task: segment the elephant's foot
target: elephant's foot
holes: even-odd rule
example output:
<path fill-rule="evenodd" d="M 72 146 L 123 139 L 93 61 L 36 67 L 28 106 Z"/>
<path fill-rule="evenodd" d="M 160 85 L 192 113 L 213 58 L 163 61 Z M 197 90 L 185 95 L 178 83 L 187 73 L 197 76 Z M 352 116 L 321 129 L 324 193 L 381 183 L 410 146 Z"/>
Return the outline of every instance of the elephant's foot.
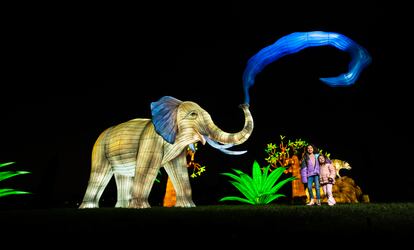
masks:
<path fill-rule="evenodd" d="M 176 207 L 196 207 L 195 203 L 190 199 L 177 199 L 175 206 Z"/>
<path fill-rule="evenodd" d="M 85 201 L 84 202 L 83 201 L 79 207 L 80 209 L 89 208 L 99 208 L 99 206 L 97 202 Z"/>
<path fill-rule="evenodd" d="M 149 208 L 151 207 L 148 202 L 147 200 L 139 199 L 131 199 L 129 203 L 128 208 Z"/>
<path fill-rule="evenodd" d="M 129 204 L 129 200 L 118 200 L 115 206 L 117 208 L 128 208 Z"/>

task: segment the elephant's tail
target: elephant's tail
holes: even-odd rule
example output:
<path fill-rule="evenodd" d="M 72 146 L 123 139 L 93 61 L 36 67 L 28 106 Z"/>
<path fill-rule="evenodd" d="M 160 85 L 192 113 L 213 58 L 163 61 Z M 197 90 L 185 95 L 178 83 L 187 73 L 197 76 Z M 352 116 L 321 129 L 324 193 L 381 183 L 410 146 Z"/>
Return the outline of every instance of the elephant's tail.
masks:
<path fill-rule="evenodd" d="M 110 127 L 102 132 L 97 139 L 93 147 L 92 154 L 92 168 L 99 166 L 99 162 L 103 161 L 107 161 L 106 148 L 108 144 L 107 141 L 110 132 L 112 128 L 113 127 Z"/>

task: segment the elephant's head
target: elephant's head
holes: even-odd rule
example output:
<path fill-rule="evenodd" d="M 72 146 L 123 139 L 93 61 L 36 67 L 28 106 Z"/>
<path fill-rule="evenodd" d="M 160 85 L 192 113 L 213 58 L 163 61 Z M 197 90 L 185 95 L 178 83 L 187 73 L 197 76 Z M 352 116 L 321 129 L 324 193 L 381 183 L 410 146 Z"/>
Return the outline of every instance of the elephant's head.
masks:
<path fill-rule="evenodd" d="M 204 145 L 206 141 L 212 146 L 228 154 L 240 154 L 247 151 L 231 151 L 227 149 L 232 146 L 244 143 L 250 136 L 253 130 L 253 119 L 247 103 L 240 106 L 244 110 L 245 120 L 244 126 L 241 131 L 234 133 L 228 133 L 223 131 L 215 125 L 209 113 L 203 109 L 196 103 L 187 101 L 183 102 L 174 98 L 169 96 L 164 96 L 159 101 L 151 103 L 152 120 L 156 130 L 165 140 L 171 144 L 191 145 L 191 144 L 199 141 Z"/>

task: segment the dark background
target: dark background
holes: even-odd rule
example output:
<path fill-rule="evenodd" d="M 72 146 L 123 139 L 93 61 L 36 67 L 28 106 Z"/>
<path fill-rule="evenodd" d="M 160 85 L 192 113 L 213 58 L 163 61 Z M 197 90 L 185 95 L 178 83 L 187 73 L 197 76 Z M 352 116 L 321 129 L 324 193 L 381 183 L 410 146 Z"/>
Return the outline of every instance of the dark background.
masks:
<path fill-rule="evenodd" d="M 7 9 L 8 15 L 4 18 L 2 83 L 1 88 L 0 162 L 16 161 L 13 170 L 30 170 L 32 174 L 16 177 L 1 183 L 1 187 L 7 186 L 33 192 L 30 196 L 6 197 L 2 201 L 29 207 L 77 207 L 83 198 L 89 176 L 91 150 L 96 138 L 107 127 L 138 117 L 150 117 L 150 103 L 166 95 L 196 102 L 209 112 L 217 125 L 227 132 L 236 132 L 243 127 L 243 114 L 237 106 L 243 102 L 242 75 L 248 59 L 261 49 L 272 44 L 278 39 L 293 32 L 318 30 L 342 33 L 366 48 L 372 57 L 372 63 L 362 73 L 355 85 L 343 88 L 332 88 L 319 81 L 319 77 L 335 76 L 347 72 L 350 56 L 332 47 L 312 47 L 282 58 L 266 67 L 256 78 L 255 84 L 250 90 L 250 108 L 255 120 L 255 129 L 249 140 L 236 148 L 249 151 L 243 156 L 228 156 L 208 146 L 200 146 L 195 159 L 208 170 L 192 182 L 194 200 L 197 205 L 219 204 L 221 196 L 238 194 L 226 177 L 218 174 L 236 168 L 250 174 L 253 160 L 265 166 L 265 148 L 268 143 L 280 141 L 279 134 L 293 140 L 300 138 L 309 141 L 331 153 L 332 157 L 350 162 L 352 170 L 342 170 L 342 174 L 352 177 L 373 202 L 413 201 L 413 190 L 411 154 L 412 116 L 410 97 L 411 58 L 412 50 L 409 37 L 407 7 L 395 4 L 387 5 L 372 1 L 321 2 L 309 3 L 270 1 L 196 1 L 197 3 L 166 3 L 156 2 L 140 6 L 82 5 L 13 6 Z M 154 185 L 149 202 L 154 206 L 161 205 L 165 182 Z M 113 180 L 102 197 L 102 206 L 113 206 L 117 197 Z"/>

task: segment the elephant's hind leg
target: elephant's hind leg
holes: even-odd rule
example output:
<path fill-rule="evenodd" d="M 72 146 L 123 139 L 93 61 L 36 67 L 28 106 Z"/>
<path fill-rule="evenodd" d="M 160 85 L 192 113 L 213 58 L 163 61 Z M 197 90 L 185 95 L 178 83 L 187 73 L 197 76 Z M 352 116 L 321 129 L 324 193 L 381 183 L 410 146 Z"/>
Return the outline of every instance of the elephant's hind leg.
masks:
<path fill-rule="evenodd" d="M 133 181 L 133 177 L 117 174 L 115 172 L 115 177 L 117 189 L 117 202 L 115 206 L 116 207 L 127 208 L 129 204 L 129 202 L 131 198 L 131 189 Z"/>
<path fill-rule="evenodd" d="M 172 162 L 167 163 L 164 167 L 168 175 L 172 182 L 176 192 L 176 202 L 175 207 L 196 207 L 192 199 L 192 193 L 191 186 L 188 173 L 187 164 L 184 151 L 181 156 L 176 157 Z"/>
<path fill-rule="evenodd" d="M 159 170 L 159 168 L 153 167 L 139 167 L 136 175 L 134 178 L 134 183 L 132 189 L 132 197 L 130 201 L 129 208 L 150 208 L 150 203 L 149 205 L 148 199 L 150 192 Z M 158 164 L 162 163 L 158 160 Z"/>
<path fill-rule="evenodd" d="M 109 161 L 104 158 L 97 162 L 93 162 L 92 167 L 91 173 L 86 192 L 82 202 L 79 208 L 99 208 L 99 201 L 102 194 L 105 188 L 109 182 L 113 174 Z"/>

